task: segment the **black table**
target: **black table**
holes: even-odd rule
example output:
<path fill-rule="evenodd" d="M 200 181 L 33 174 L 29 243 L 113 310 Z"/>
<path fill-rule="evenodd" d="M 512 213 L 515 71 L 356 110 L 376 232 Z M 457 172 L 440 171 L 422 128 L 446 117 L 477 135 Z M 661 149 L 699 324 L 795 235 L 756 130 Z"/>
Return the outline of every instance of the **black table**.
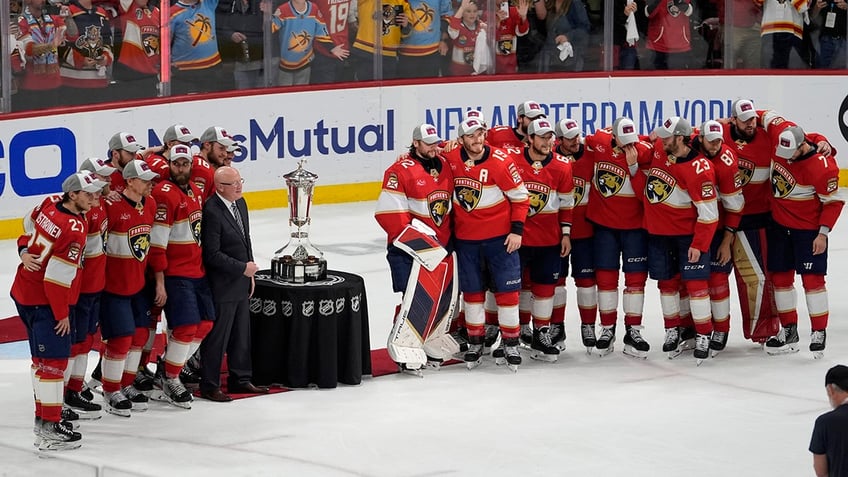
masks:
<path fill-rule="evenodd" d="M 340 383 L 354 385 L 361 383 L 362 374 L 371 375 L 370 344 L 366 292 L 362 277 L 339 271 L 328 270 L 326 280 L 299 284 L 293 284 L 271 279 L 270 270 L 257 272 L 255 293 L 250 302 L 252 332 L 253 382 L 260 385 L 280 384 L 292 388 L 301 388 L 316 385 L 320 388 L 334 388 Z"/>

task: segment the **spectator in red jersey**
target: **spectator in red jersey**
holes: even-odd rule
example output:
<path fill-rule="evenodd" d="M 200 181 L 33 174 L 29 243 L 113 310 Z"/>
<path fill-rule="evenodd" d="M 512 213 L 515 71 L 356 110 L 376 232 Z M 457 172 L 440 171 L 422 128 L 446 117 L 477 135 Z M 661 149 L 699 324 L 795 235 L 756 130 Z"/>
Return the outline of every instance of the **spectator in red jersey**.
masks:
<path fill-rule="evenodd" d="M 350 24 L 356 21 L 356 8 L 354 0 L 317 0 L 313 3 L 319 8 L 326 22 L 328 31 L 335 47 L 336 53 L 342 50 L 350 50 L 351 46 L 350 35 Z M 345 65 L 349 64 L 348 59 L 342 59 L 323 43 L 317 42 L 314 46 L 316 54 L 311 65 L 310 84 L 319 84 L 350 80 L 354 78 L 344 78 L 345 70 Z"/>
<path fill-rule="evenodd" d="M 26 62 L 23 74 L 18 85 L 19 89 L 14 102 L 15 110 L 37 109 L 57 106 L 62 103 L 59 91 L 61 83 L 58 48 L 66 41 L 66 28 L 63 15 L 49 14 L 44 7 L 45 0 L 26 0 L 22 15 L 17 19 L 18 31 L 16 39 L 22 46 Z M 62 13 L 67 16 L 68 8 L 63 6 Z"/>
<path fill-rule="evenodd" d="M 480 74 L 484 72 L 475 68 L 475 55 L 478 40 L 485 42 L 485 34 L 486 24 L 479 20 L 479 6 L 472 0 L 462 0 L 454 16 L 450 17 L 447 32 L 451 40 L 450 57 L 451 55 L 450 74 L 455 76 L 472 75 Z"/>
<path fill-rule="evenodd" d="M 683 54 L 691 51 L 691 40 L 692 30 L 689 18 L 693 12 L 693 7 L 690 0 L 649 0 L 645 9 L 648 18 L 647 49 L 654 51 L 653 67 L 657 70 L 677 69 L 685 68 L 688 55 Z"/>
<path fill-rule="evenodd" d="M 760 24 L 762 17 L 762 2 L 747 0 L 728 0 L 726 5 L 726 1 L 718 1 L 718 18 L 723 28 L 728 29 L 724 23 L 727 11 L 727 4 L 732 4 L 733 14 L 731 18 L 730 32 L 732 36 L 732 42 L 731 47 L 735 63 L 731 68 L 760 68 L 761 45 Z"/>
<path fill-rule="evenodd" d="M 122 100 L 137 98 L 153 97 L 157 95 L 158 75 L 160 68 L 160 12 L 157 6 L 148 0 L 120 0 L 120 23 L 123 34 L 119 56 L 112 73 L 118 84 L 111 86 L 116 89 Z"/>
<path fill-rule="evenodd" d="M 531 0 L 519 0 L 517 7 L 511 6 L 509 0 L 501 0 L 495 15 L 498 21 L 496 28 L 496 37 L 495 74 L 517 74 L 517 38 L 524 36 L 529 32 L 530 27 L 527 16 Z"/>

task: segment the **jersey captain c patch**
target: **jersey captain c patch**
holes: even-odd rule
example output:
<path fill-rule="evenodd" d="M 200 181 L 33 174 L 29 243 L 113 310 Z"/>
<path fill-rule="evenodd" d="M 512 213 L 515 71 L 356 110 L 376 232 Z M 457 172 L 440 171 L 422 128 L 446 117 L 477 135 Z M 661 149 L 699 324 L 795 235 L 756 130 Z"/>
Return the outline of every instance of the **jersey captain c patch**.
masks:
<path fill-rule="evenodd" d="M 482 184 L 478 181 L 467 178 L 456 178 L 454 186 L 454 196 L 457 203 L 460 207 L 467 212 L 474 210 L 478 204 L 480 200 L 482 192 Z"/>

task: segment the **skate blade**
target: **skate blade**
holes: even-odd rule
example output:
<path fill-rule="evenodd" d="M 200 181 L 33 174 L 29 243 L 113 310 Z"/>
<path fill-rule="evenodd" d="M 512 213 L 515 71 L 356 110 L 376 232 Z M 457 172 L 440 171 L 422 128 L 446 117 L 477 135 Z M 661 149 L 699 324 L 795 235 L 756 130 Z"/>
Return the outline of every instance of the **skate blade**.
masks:
<path fill-rule="evenodd" d="M 814 359 L 819 360 L 817 359 L 822 359 L 824 355 L 824 351 L 813 351 L 812 354 Z"/>
<path fill-rule="evenodd" d="M 683 351 L 690 350 L 694 350 L 695 346 L 695 342 L 694 338 L 689 340 L 681 341 L 679 348 Z"/>
<path fill-rule="evenodd" d="M 710 354 L 710 358 L 714 358 L 720 354 L 723 350 L 717 350 L 711 349 L 709 350 Z"/>
<path fill-rule="evenodd" d="M 85 384 L 86 387 L 94 393 L 101 395 L 103 395 L 102 383 L 100 381 L 94 380 L 92 379 Z"/>
<path fill-rule="evenodd" d="M 517 373 L 520 365 L 513 364 L 509 364 L 508 367 L 513 373 Z"/>
<path fill-rule="evenodd" d="M 441 368 L 442 362 L 431 361 L 427 361 L 426 366 L 427 368 L 435 371 L 439 371 Z"/>
<path fill-rule="evenodd" d="M 507 364 L 506 358 L 504 357 L 496 357 L 494 360 L 496 365 L 501 366 Z"/>
<path fill-rule="evenodd" d="M 115 415 L 121 417 L 129 418 L 131 415 L 130 409 L 116 409 L 111 407 L 107 407 L 106 410 L 107 413 Z"/>
<path fill-rule="evenodd" d="M 134 413 L 139 412 L 146 412 L 149 408 L 149 407 L 148 403 L 137 403 L 133 402 L 131 411 Z"/>
<path fill-rule="evenodd" d="M 561 353 L 566 351 L 566 346 L 564 342 L 561 342 L 554 345 Z"/>
<path fill-rule="evenodd" d="M 640 351 L 636 349 L 629 346 L 625 346 L 622 351 L 625 355 L 636 358 L 641 359 L 647 359 L 648 353 L 647 351 Z"/>
<path fill-rule="evenodd" d="M 404 368 L 400 369 L 400 373 L 421 378 L 425 376 L 420 368 L 416 369 L 408 369 L 410 368 L 402 369 Z"/>
<path fill-rule="evenodd" d="M 669 360 L 672 360 L 678 357 L 682 354 L 682 351 L 680 347 L 679 347 L 674 350 L 667 352 L 667 356 Z"/>
<path fill-rule="evenodd" d="M 765 349 L 767 354 L 771 356 L 785 355 L 790 354 L 796 353 L 800 351 L 799 345 L 786 345 L 779 348 L 770 348 L 766 347 Z"/>
<path fill-rule="evenodd" d="M 594 354 L 599 357 L 604 357 L 614 352 L 614 346 L 610 345 L 610 347 L 605 349 L 594 348 Z"/>
<path fill-rule="evenodd" d="M 695 360 L 697 368 L 698 366 L 699 368 L 704 361 L 704 359 L 696 358 Z"/>
<path fill-rule="evenodd" d="M 474 361 L 466 362 L 467 369 L 471 370 L 476 368 L 482 364 L 482 357 L 481 357 Z"/>
<path fill-rule="evenodd" d="M 79 420 L 98 420 L 102 418 L 102 411 L 82 411 L 74 408 L 70 408 L 79 415 Z"/>
<path fill-rule="evenodd" d="M 79 440 L 70 442 L 58 441 L 54 441 L 43 438 L 38 447 L 38 453 L 40 457 L 52 457 L 51 453 L 59 451 L 73 450 L 81 447 L 83 443 Z"/>
<path fill-rule="evenodd" d="M 165 403 L 183 409 L 191 409 L 191 400 L 183 403 L 176 402 L 166 396 L 162 390 L 158 389 L 154 389 L 150 394 L 149 399 L 159 402 Z"/>
<path fill-rule="evenodd" d="M 556 362 L 558 359 L 558 355 L 548 354 L 542 353 L 544 352 L 535 351 L 530 354 L 530 358 L 538 361 L 552 363 Z"/>

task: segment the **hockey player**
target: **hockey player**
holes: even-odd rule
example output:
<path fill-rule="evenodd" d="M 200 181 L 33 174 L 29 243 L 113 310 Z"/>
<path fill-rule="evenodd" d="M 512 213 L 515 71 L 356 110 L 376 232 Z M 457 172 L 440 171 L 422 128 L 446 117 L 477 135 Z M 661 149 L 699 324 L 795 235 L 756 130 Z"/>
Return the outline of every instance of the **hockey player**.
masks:
<path fill-rule="evenodd" d="M 11 289 L 11 295 L 16 305 L 18 313 L 26 328 L 32 354 L 32 377 L 35 402 L 35 416 L 36 444 L 40 450 L 58 450 L 80 448 L 81 433 L 74 431 L 71 423 L 62 419 L 63 377 L 71 350 L 70 304 L 75 301 L 77 290 L 73 282 L 78 278 L 87 231 L 83 213 L 90 209 L 105 184 L 89 173 L 75 173 L 64 180 L 62 185 L 63 195 L 61 202 L 43 207 L 34 221 L 35 227 L 27 245 L 22 250 L 39 257 L 41 266 L 34 270 L 22 264 L 18 267 Z"/>
<path fill-rule="evenodd" d="M 125 186 L 122 174 L 124 166 L 136 157 L 138 153 L 146 148 L 139 143 L 132 134 L 125 132 L 120 132 L 113 135 L 110 139 L 108 144 L 109 148 L 109 164 L 117 170 L 111 175 L 110 192 L 110 198 L 114 199 L 118 199 Z"/>
<path fill-rule="evenodd" d="M 215 314 L 210 291 L 205 279 L 200 247 L 202 208 L 202 198 L 200 190 L 191 181 L 192 155 L 189 146 L 177 145 L 170 150 L 170 178 L 162 181 L 154 187 L 152 195 L 157 205 L 151 236 L 150 266 L 154 273 L 155 285 L 154 305 L 163 306 L 168 319 L 169 335 L 168 345 L 164 358 L 164 370 L 157 380 L 166 400 L 180 407 L 189 408 L 193 397 L 179 379 L 179 375 L 188 357 L 196 351 L 202 339 L 211 329 Z"/>
<path fill-rule="evenodd" d="M 825 276 L 827 268 L 828 234 L 833 228 L 845 203 L 838 195 L 838 167 L 834 157 L 820 153 L 818 147 L 806 138 L 803 130 L 797 126 L 789 126 L 777 135 L 774 127 L 768 129 L 769 135 L 776 139 L 776 148 L 773 154 L 771 180 L 774 197 L 772 211 L 774 226 L 768 229 L 768 268 L 772 275 L 775 287 L 775 296 L 781 327 L 777 335 L 768 339 L 765 346 L 768 354 L 780 354 L 798 351 L 797 313 L 794 280 L 795 272 L 801 275 L 812 330 L 809 348 L 816 358 L 821 358 L 826 346 L 826 330 L 829 314 Z"/>
<path fill-rule="evenodd" d="M 652 147 L 648 142 L 641 141 L 632 120 L 623 117 L 615 120 L 611 128 L 600 130 L 585 139 L 586 147 L 592 154 L 594 168 L 586 219 L 594 224 L 594 261 L 598 292 L 599 310 L 602 329 L 595 346 L 598 355 L 603 356 L 611 353 L 614 349 L 618 302 L 618 279 L 620 266 L 624 272 L 625 286 L 622 299 L 625 318 L 626 333 L 624 340 L 626 354 L 644 358 L 650 347 L 641 335 L 645 284 L 647 280 L 647 235 L 642 227 L 643 211 L 642 202 L 632 183 L 633 177 L 651 163 Z"/>
<path fill-rule="evenodd" d="M 571 253 L 562 259 L 562 269 L 559 282 L 554 295 L 554 305 L 551 322 L 552 341 L 563 352 L 565 348 L 565 334 L 564 321 L 566 306 L 565 278 L 568 274 L 570 260 L 572 278 L 575 282 L 577 302 L 581 323 L 581 335 L 583 344 L 589 353 L 596 345 L 595 323 L 598 307 L 598 297 L 593 259 L 593 226 L 586 218 L 593 171 L 593 162 L 584 146 L 579 124 L 571 119 L 564 119 L 557 123 L 555 130 L 560 142 L 554 151 L 568 159 L 572 167 L 574 204 L 571 231 Z"/>
<path fill-rule="evenodd" d="M 732 267 L 731 249 L 745 205 L 741 187 L 740 173 L 735 153 L 724 143 L 723 126 L 716 121 L 711 120 L 703 123 L 699 130 L 699 134 L 694 147 L 710 161 L 715 174 L 715 180 L 719 201 L 719 219 L 710 249 L 710 267 L 709 290 L 713 329 L 709 347 L 713 356 L 726 348 L 730 324 L 729 285 L 729 275 Z"/>
<path fill-rule="evenodd" d="M 166 129 L 162 137 L 163 146 L 147 149 L 155 149 L 155 152 L 145 157 L 145 160 L 153 171 L 159 175 L 159 178 L 166 178 L 170 176 L 170 169 L 168 157 L 168 151 L 174 146 L 179 144 L 191 146 L 192 142 L 198 139 L 190 130 L 188 127 L 182 124 L 174 124 Z M 193 168 L 192 172 L 196 173 Z"/>
<path fill-rule="evenodd" d="M 495 295 L 501 332 L 507 363 L 514 371 L 522 363 L 518 348 L 518 301 L 521 284 L 519 256 L 515 253 L 521 246 L 524 223 L 529 206 L 528 193 L 512 160 L 505 151 L 485 144 L 484 125 L 478 120 L 470 117 L 459 125 L 460 147 L 451 151 L 446 157 L 454 176 L 453 204 L 456 247 L 465 314 L 469 345 L 465 358 L 470 369 L 480 364 L 484 341 L 484 313 L 483 306 L 485 289 L 491 288 Z M 488 271 L 489 279 L 484 281 L 484 270 Z"/>
<path fill-rule="evenodd" d="M 414 220 L 418 220 L 435 232 L 438 244 L 450 251 L 452 227 L 451 210 L 451 196 L 453 188 L 453 175 L 445 160 L 438 153 L 441 140 L 435 127 L 425 123 L 415 128 L 412 135 L 412 142 L 407 152 L 401 155 L 384 173 L 383 183 L 375 212 L 375 219 L 387 235 L 387 259 L 391 271 L 393 291 L 397 293 L 405 293 L 410 280 L 413 267 L 413 256 L 394 245 L 395 241 Z M 402 371 L 415 370 L 418 363 L 410 364 L 399 362 Z M 400 319 L 401 305 L 397 305 L 393 319 Z"/>
<path fill-rule="evenodd" d="M 524 147 L 527 139 L 527 128 L 532 121 L 539 118 L 546 118 L 546 115 L 540 104 L 535 101 L 530 100 L 524 102 L 517 107 L 517 124 L 515 128 L 504 125 L 492 127 L 487 133 L 486 138 L 486 142 L 493 147 L 502 148 L 511 148 L 516 149 L 516 153 L 520 154 Z"/>
<path fill-rule="evenodd" d="M 204 200 L 209 197 L 215 192 L 214 187 L 214 171 L 219 167 L 227 165 L 228 149 L 236 144 L 234 140 L 222 127 L 213 126 L 206 129 L 200 137 L 200 153 L 193 158 L 192 173 L 192 180 L 203 193 Z"/>
<path fill-rule="evenodd" d="M 573 189 L 572 166 L 566 158 L 552 151 L 554 143 L 554 129 L 547 119 L 535 119 L 528 127 L 528 144 L 522 156 L 513 158 L 529 195 L 529 208 L 521 247 L 519 251 L 524 279 L 529 283 L 523 283 L 527 299 L 520 299 L 520 306 L 528 303 L 533 326 L 531 348 L 532 358 L 552 362 L 556 361 L 560 351 L 555 345 L 550 329 L 555 288 L 562 268 L 562 257 L 568 256 L 571 251 L 570 239 L 573 203 Z"/>
<path fill-rule="evenodd" d="M 659 139 L 654 148 L 653 159 L 646 178 L 639 178 L 637 182 L 644 183 L 645 225 L 649 234 L 648 261 L 651 278 L 656 279 L 661 293 L 661 305 L 665 320 L 666 336 L 663 351 L 678 353 L 679 299 L 677 294 L 682 281 L 689 294 L 691 310 L 697 333 L 694 355 L 698 364 L 709 356 L 709 342 L 712 330 L 708 281 L 710 274 L 710 246 L 718 220 L 718 211 L 716 198 L 715 175 L 711 162 L 691 145 L 692 127 L 684 117 L 670 117 L 654 132 Z"/>

